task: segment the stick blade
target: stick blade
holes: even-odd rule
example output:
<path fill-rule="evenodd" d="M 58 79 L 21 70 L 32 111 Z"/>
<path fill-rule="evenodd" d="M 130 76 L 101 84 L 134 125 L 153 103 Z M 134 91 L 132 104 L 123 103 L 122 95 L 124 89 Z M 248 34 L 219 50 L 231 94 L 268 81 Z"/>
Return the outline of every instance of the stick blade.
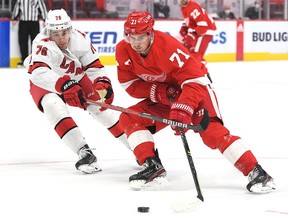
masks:
<path fill-rule="evenodd" d="M 176 202 L 177 203 L 173 203 L 171 207 L 173 211 L 178 212 L 192 211 L 197 209 L 198 208 L 202 205 L 203 201 L 198 198 L 194 197 L 196 198 L 192 198 Z"/>

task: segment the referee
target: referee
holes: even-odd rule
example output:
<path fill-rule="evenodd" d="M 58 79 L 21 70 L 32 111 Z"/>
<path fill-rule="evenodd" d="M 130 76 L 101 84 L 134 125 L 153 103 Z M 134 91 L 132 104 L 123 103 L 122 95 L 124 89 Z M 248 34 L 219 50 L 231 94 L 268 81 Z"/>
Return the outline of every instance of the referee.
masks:
<path fill-rule="evenodd" d="M 17 64 L 19 65 L 17 66 L 22 67 L 25 59 L 28 55 L 28 51 L 29 47 L 28 43 L 30 35 L 30 38 L 31 44 L 34 39 L 39 32 L 40 30 L 39 19 L 41 19 L 41 17 L 44 21 L 47 15 L 47 9 L 45 4 L 43 0 L 17 0 L 13 9 L 12 16 L 12 20 L 14 20 L 13 24 L 16 24 L 15 20 L 19 20 L 18 40 L 20 48 L 21 58 L 21 62 Z"/>

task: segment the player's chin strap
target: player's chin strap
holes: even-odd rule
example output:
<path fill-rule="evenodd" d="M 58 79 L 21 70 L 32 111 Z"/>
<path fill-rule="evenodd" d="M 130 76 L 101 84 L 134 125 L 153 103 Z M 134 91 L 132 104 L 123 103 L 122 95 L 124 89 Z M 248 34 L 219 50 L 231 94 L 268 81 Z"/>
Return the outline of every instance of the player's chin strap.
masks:
<path fill-rule="evenodd" d="M 146 50 L 142 53 L 139 54 L 143 57 L 146 57 L 147 56 L 150 49 L 154 41 L 154 35 L 153 31 L 151 31 L 150 40 L 149 38 L 150 42 L 149 45 Z"/>
<path fill-rule="evenodd" d="M 193 125 L 187 124 L 173 120 L 153 115 L 148 113 L 140 112 L 126 108 L 109 104 L 104 103 L 100 101 L 95 101 L 87 99 L 85 103 L 95 105 L 105 108 L 110 109 L 121 112 L 138 116 L 160 122 L 173 126 L 181 128 L 185 128 L 196 131 L 197 132 L 203 132 L 208 126 L 210 121 L 208 112 L 205 108 L 204 110 L 204 114 L 200 123 L 196 125 Z"/>

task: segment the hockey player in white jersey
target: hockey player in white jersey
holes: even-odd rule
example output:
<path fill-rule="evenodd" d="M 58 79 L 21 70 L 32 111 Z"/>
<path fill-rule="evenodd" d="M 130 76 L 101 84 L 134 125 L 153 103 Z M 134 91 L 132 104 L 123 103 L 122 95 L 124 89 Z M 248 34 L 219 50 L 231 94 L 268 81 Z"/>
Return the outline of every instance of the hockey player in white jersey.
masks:
<path fill-rule="evenodd" d="M 112 134 L 118 140 L 128 146 L 125 135 L 118 123 L 118 116 L 111 110 L 100 108 L 94 105 L 87 105 L 85 99 L 95 100 L 96 101 L 100 99 L 98 90 L 106 90 L 107 93 L 102 101 L 111 104 L 113 100 L 114 95 L 110 80 L 106 75 L 104 67 L 101 63 L 96 49 L 92 45 L 89 38 L 84 33 L 72 28 L 71 21 L 65 10 L 62 9 L 49 11 L 46 21 L 46 25 L 33 41 L 32 53 L 26 60 L 26 65 L 29 60 L 30 88 L 30 92 L 34 101 L 39 109 L 44 113 L 58 135 L 71 150 L 79 155 L 79 160 L 75 165 L 77 170 L 87 173 L 94 173 L 101 170 L 97 163 L 97 158 L 90 149 L 76 123 L 70 115 L 67 105 L 78 107 L 88 111 L 92 117 L 104 125 Z"/>

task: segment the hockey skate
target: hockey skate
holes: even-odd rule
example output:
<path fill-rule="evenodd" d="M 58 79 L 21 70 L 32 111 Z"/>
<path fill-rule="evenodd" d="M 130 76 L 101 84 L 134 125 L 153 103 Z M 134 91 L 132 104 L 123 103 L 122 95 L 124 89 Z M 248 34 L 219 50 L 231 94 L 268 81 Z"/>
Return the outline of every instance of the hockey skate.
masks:
<path fill-rule="evenodd" d="M 86 144 L 79 150 L 78 155 L 80 160 L 75 164 L 76 169 L 81 171 L 86 174 L 92 174 L 101 171 L 101 168 L 98 166 L 96 157 L 92 152 L 88 145 Z"/>
<path fill-rule="evenodd" d="M 154 189 L 161 188 L 167 186 L 168 182 L 166 178 L 166 171 L 163 166 L 158 156 L 158 154 L 155 155 L 157 156 L 148 158 L 143 165 L 143 169 L 139 172 L 138 173 L 133 175 L 129 177 L 130 188 L 134 190 L 149 189 L 153 188 Z"/>
<path fill-rule="evenodd" d="M 258 164 L 256 166 L 248 175 L 249 184 L 246 187 L 248 190 L 249 191 L 253 193 L 267 193 L 272 191 L 276 189 L 276 186 L 272 177 Z"/>

